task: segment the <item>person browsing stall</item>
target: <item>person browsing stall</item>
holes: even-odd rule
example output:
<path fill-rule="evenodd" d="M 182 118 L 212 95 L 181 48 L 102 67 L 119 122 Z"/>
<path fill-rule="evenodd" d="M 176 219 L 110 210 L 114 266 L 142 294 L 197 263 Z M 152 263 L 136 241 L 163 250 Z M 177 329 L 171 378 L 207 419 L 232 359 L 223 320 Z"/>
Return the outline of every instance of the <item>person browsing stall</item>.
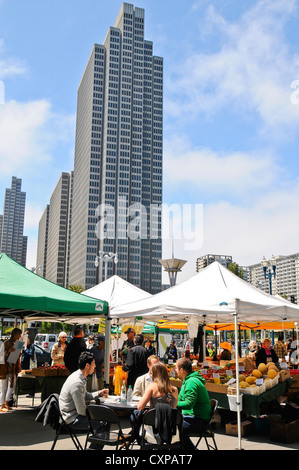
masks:
<path fill-rule="evenodd" d="M 64 357 L 66 349 L 68 344 L 66 340 L 67 340 L 67 335 L 64 331 L 60 332 L 58 338 L 58 342 L 54 344 L 51 351 L 52 365 L 59 364 L 63 364 L 64 362 Z"/>
<path fill-rule="evenodd" d="M 266 364 L 270 362 L 278 363 L 278 357 L 275 351 L 271 347 L 271 341 L 269 338 L 265 338 L 261 348 L 260 348 L 256 354 L 256 367 L 258 367 L 260 363 L 262 363 Z"/>
<path fill-rule="evenodd" d="M 86 344 L 84 338 L 84 332 L 82 328 L 78 326 L 74 331 L 74 336 L 66 349 L 64 356 L 64 362 L 66 367 L 69 371 L 71 373 L 75 372 L 78 368 L 78 361 L 79 357 L 82 352 L 87 350 Z"/>
<path fill-rule="evenodd" d="M 139 376 L 143 375 L 148 372 L 148 368 L 147 363 L 148 353 L 143 346 L 144 337 L 141 333 L 140 335 L 136 335 L 134 340 L 135 344 L 134 347 L 130 348 L 128 352 L 127 359 L 125 365 L 123 365 L 123 371 L 127 372 L 127 386 L 131 385 L 133 389 L 136 380 Z"/>

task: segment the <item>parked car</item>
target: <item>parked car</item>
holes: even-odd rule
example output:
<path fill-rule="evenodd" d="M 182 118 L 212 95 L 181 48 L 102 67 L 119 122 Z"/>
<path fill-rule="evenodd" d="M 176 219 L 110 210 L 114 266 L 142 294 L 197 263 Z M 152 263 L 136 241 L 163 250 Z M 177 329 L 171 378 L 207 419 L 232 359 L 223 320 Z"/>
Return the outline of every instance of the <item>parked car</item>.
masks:
<path fill-rule="evenodd" d="M 48 352 L 50 352 L 53 346 L 57 341 L 58 339 L 58 335 L 54 334 L 42 334 L 40 333 L 36 335 L 34 342 L 34 344 L 39 346 Z"/>
<path fill-rule="evenodd" d="M 41 367 L 45 365 L 45 363 L 48 363 L 49 367 L 51 365 L 52 361 L 50 352 L 47 351 L 39 346 L 35 344 L 35 349 L 37 364 L 38 367 Z"/>

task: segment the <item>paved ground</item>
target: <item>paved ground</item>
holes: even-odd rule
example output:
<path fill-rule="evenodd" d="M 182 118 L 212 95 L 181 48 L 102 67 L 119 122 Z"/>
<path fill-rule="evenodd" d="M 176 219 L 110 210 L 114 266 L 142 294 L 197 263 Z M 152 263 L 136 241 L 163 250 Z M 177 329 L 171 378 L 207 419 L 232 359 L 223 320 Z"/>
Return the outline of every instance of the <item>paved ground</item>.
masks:
<path fill-rule="evenodd" d="M 42 424 L 35 422 L 36 413 L 36 409 L 40 402 L 40 396 L 36 394 L 34 407 L 32 407 L 32 400 L 24 396 L 19 397 L 18 408 L 14 408 L 10 411 L 6 413 L 0 413 L 0 450 L 13 451 L 18 450 L 41 451 L 50 450 L 54 436 L 54 432 L 49 426 L 43 427 Z M 269 433 L 255 433 L 242 439 L 242 450 L 261 451 L 276 451 L 299 450 L 299 442 L 290 444 L 281 444 L 270 440 Z M 229 436 L 225 434 L 225 429 L 222 425 L 218 416 L 215 429 L 217 446 L 220 451 L 230 451 L 238 449 L 238 439 L 234 436 Z M 74 450 L 74 446 L 71 439 L 62 435 L 58 441 L 56 447 L 57 450 Z M 129 422 L 127 417 L 122 417 L 122 423 L 123 429 L 129 431 Z M 199 448 L 206 450 L 206 445 L 202 443 Z M 85 443 L 85 438 L 81 435 L 80 442 Z M 118 452 L 117 455 L 125 456 L 124 452 Z M 136 456 L 141 453 L 135 452 Z M 109 447 L 103 450 L 110 450 Z M 136 446 L 135 450 L 139 449 Z"/>

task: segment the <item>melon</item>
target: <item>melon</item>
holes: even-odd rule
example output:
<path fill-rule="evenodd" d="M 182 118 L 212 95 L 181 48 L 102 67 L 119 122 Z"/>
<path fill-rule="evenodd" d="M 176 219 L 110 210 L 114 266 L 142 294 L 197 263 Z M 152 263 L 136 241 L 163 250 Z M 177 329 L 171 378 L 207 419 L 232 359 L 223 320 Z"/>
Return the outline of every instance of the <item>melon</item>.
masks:
<path fill-rule="evenodd" d="M 246 382 L 250 385 L 254 384 L 256 381 L 256 377 L 252 376 L 248 376 L 246 379 Z"/>
<path fill-rule="evenodd" d="M 248 383 L 245 381 L 241 381 L 239 385 L 241 389 L 242 388 L 247 388 L 248 387 Z"/>
<path fill-rule="evenodd" d="M 241 374 L 239 376 L 239 382 L 245 382 L 246 378 L 245 375 Z"/>
<path fill-rule="evenodd" d="M 268 370 L 270 368 L 268 367 L 275 366 L 275 363 L 273 362 L 268 362 L 267 365 Z"/>
<path fill-rule="evenodd" d="M 262 372 L 260 370 L 256 369 L 252 371 L 252 375 L 257 378 L 261 378 L 262 376 Z"/>
<path fill-rule="evenodd" d="M 266 364 L 262 363 L 260 363 L 258 367 L 258 370 L 262 372 L 262 374 L 266 373 L 267 372 L 267 368 Z"/>
<path fill-rule="evenodd" d="M 279 370 L 275 365 L 271 365 L 268 369 L 268 371 L 271 370 L 276 370 L 274 371 L 279 372 Z"/>
<path fill-rule="evenodd" d="M 275 370 L 271 369 L 269 370 L 268 371 L 268 377 L 271 379 L 275 378 L 277 374 L 277 372 Z"/>

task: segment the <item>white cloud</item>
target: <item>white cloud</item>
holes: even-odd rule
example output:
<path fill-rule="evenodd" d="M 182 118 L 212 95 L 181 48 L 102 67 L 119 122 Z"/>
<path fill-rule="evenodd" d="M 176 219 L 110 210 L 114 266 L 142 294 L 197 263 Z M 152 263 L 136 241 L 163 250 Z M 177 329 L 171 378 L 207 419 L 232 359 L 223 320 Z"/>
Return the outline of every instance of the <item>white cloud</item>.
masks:
<path fill-rule="evenodd" d="M 203 212 L 203 227 L 199 226 L 197 230 L 203 230 L 203 243 L 191 250 L 186 250 L 186 242 L 183 238 L 174 240 L 174 256 L 188 261 L 178 276 L 178 284 L 196 274 L 196 258 L 209 253 L 224 255 L 231 255 L 239 265 L 249 265 L 259 263 L 264 255 L 268 259 L 273 255 L 287 255 L 298 252 L 299 224 L 298 218 L 299 208 L 299 182 L 298 182 L 287 189 L 270 192 L 246 207 L 236 203 L 222 201 L 204 205 Z M 163 240 L 163 258 L 171 257 L 171 249 L 172 239 Z M 164 274 L 164 282 L 168 281 Z"/>
<path fill-rule="evenodd" d="M 263 132 L 284 125 L 293 130 L 297 129 L 299 121 L 299 106 L 294 106 L 291 102 L 291 84 L 298 76 L 298 55 L 290 53 L 283 33 L 287 23 L 295 11 L 298 4 L 297 0 L 286 2 L 282 0 L 260 0 L 236 22 L 229 22 L 219 15 L 214 7 L 209 7 L 207 17 L 202 27 L 220 36 L 220 45 L 218 51 L 210 53 L 193 52 L 182 64 L 176 64 L 176 71 L 167 83 L 168 95 L 165 102 L 168 114 L 180 119 L 196 117 L 200 112 L 211 116 L 227 105 L 237 113 L 245 112 L 256 112 L 264 124 Z"/>

